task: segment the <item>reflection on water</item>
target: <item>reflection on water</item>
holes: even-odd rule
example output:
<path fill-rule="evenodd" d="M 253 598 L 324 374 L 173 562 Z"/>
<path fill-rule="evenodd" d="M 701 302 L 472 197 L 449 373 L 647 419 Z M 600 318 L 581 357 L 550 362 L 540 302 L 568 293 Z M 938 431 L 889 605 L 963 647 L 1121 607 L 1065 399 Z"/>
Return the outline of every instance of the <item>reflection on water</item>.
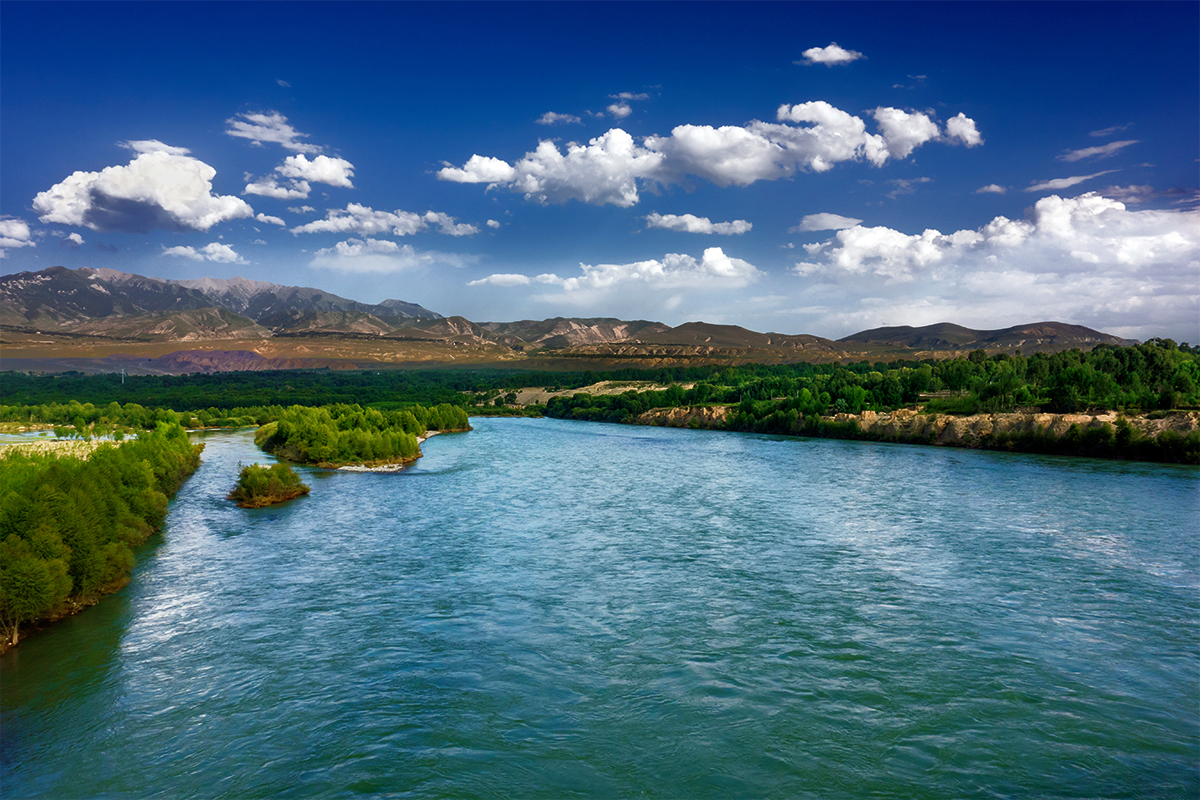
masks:
<path fill-rule="evenodd" d="M 173 503 L 167 532 L 143 553 L 131 586 L 95 609 L 25 642 L 0 663 L 4 732 L 0 750 L 4 796 L 390 794 L 413 796 L 776 797 L 1197 796 L 1200 717 L 1196 705 L 1200 573 L 1194 469 L 816 440 L 514 419 L 474 421 L 476 432 L 431 438 L 418 465 L 393 475 L 303 470 L 313 494 L 280 506 L 248 512 L 224 500 L 241 462 L 268 461 L 247 432 L 208 434 L 203 466 Z"/>

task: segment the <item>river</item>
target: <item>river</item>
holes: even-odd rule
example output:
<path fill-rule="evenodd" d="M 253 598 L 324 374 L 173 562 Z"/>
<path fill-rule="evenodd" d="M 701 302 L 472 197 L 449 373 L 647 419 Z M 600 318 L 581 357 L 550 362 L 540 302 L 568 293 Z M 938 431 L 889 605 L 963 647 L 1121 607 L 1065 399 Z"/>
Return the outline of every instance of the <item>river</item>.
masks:
<path fill-rule="evenodd" d="M 311 495 L 270 509 L 243 510 L 224 499 L 242 462 L 267 461 L 247 432 L 208 433 L 202 466 L 174 499 L 165 532 L 142 548 L 131 585 L 86 612 L 31 637 L 0 659 L 0 786 L 4 797 L 145 797 L 773 797 L 778 798 L 1197 797 L 1200 793 L 1200 474 L 1193 468 L 868 443 L 525 419 L 475 419 L 475 432 L 432 437 L 415 467 L 390 475 L 303 470 Z"/>

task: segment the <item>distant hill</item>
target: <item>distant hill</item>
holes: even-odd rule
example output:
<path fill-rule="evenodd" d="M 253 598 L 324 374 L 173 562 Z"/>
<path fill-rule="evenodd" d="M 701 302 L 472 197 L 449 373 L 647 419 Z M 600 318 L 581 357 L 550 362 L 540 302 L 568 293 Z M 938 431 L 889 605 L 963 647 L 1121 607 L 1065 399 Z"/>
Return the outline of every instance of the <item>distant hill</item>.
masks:
<path fill-rule="evenodd" d="M 1082 326 L 1043 321 L 997 330 L 977 330 L 950 323 L 877 328 L 832 341 L 818 336 L 755 332 L 739 326 L 692 321 L 673 328 L 656 321 L 557 317 L 551 319 L 477 323 L 460 316 L 447 317 L 407 301 L 389 300 L 376 304 L 361 303 L 313 288 L 280 285 L 241 278 L 223 279 L 165 280 L 107 269 L 51 269 L 0 276 L 0 334 L 5 368 L 148 372 L 224 371 L 230 369 L 330 368 L 496 365 L 542 369 L 580 369 L 710 364 L 877 361 L 951 357 L 974 350 L 1032 353 L 1132 343 Z"/>
<path fill-rule="evenodd" d="M 719 347 L 746 348 L 801 348 L 819 344 L 833 346 L 833 341 L 810 335 L 790 335 L 775 333 L 759 333 L 738 326 L 713 324 L 701 322 L 689 322 L 668 330 L 637 337 L 639 342 L 647 344 L 704 345 Z"/>
<path fill-rule="evenodd" d="M 919 351 L 994 350 L 1021 350 L 1026 354 L 1041 351 L 1057 351 L 1074 348 L 1089 349 L 1099 344 L 1127 345 L 1129 341 L 1085 327 L 1057 322 L 1040 322 L 996 330 L 976 330 L 948 323 L 941 323 L 920 327 L 901 326 L 880 328 L 859 332 L 838 340 L 845 344 L 875 345 L 907 348 Z"/>
<path fill-rule="evenodd" d="M 442 315 L 414 304 L 392 299 L 379 304 L 365 304 L 312 288 L 286 286 L 239 278 L 225 279 L 165 280 L 107 269 L 69 269 L 59 266 L 36 272 L 24 272 L 0 277 L 0 325 L 88 333 L 126 338 L 196 338 L 206 332 L 213 338 L 257 337 L 263 333 L 316 329 L 335 332 L 381 332 L 420 319 L 440 319 Z M 181 318 L 164 327 L 163 316 L 203 310 L 209 312 L 193 319 Z"/>

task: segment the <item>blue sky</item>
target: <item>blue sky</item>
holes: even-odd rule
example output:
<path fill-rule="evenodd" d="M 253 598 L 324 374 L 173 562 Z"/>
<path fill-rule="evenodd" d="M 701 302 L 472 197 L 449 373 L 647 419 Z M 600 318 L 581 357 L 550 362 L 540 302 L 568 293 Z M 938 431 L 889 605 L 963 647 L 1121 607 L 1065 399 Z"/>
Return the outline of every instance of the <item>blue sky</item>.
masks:
<path fill-rule="evenodd" d="M 1130 337 L 1200 341 L 1200 218 L 1197 213 L 1200 127 L 1200 5 L 1193 3 L 287 3 L 6 3 L 0 6 L 0 272 L 91 265 L 166 278 L 241 277 L 320 288 L 370 303 L 393 297 L 479 321 L 574 316 L 698 320 L 833 337 L 876 326 L 948 321 L 983 329 L 1054 318 Z"/>

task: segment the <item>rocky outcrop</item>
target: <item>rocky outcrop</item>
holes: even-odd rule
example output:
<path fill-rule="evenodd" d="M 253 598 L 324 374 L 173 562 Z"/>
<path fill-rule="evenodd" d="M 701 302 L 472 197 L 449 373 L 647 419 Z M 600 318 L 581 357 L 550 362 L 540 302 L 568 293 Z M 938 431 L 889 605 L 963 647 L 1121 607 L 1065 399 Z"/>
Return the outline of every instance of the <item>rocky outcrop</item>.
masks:
<path fill-rule="evenodd" d="M 962 417 L 939 414 L 924 414 L 912 409 L 902 409 L 885 413 L 865 411 L 858 415 L 840 414 L 825 419 L 835 422 L 854 422 L 863 433 L 887 439 L 902 439 L 929 440 L 938 444 L 970 446 L 998 438 L 1037 434 L 1063 438 L 1075 424 L 1083 431 L 1094 429 L 1114 430 L 1121 416 L 1114 412 L 1087 414 L 1014 413 L 980 414 Z M 1177 412 L 1155 419 L 1145 416 L 1126 417 L 1126 421 L 1136 434 L 1155 439 L 1163 430 L 1171 430 L 1182 435 L 1200 429 L 1200 412 Z"/>
<path fill-rule="evenodd" d="M 881 413 L 875 411 L 798 419 L 795 427 L 786 431 L 767 429 L 772 432 L 814 436 L 1009 450 L 1190 463 L 1197 463 L 1197 439 L 1200 435 L 1200 411 L 1157 412 L 1150 415 L 1124 416 L 1114 412 L 1069 414 L 1033 413 L 1001 413 L 960 416 L 923 413 L 912 408 Z M 756 422 L 737 415 L 735 406 L 656 408 L 639 415 L 637 424 L 729 430 L 763 430 Z"/>

